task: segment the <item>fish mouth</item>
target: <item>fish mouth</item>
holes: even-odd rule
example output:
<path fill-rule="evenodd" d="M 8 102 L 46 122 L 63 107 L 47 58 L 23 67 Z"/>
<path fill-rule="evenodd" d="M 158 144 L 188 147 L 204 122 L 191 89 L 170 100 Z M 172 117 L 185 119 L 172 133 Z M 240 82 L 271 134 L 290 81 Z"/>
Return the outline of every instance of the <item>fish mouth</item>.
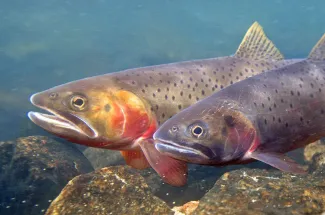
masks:
<path fill-rule="evenodd" d="M 87 123 L 81 119 L 77 116 L 70 113 L 59 111 L 55 111 L 45 107 L 41 105 L 36 104 L 33 99 L 36 94 L 31 96 L 30 101 L 33 105 L 37 107 L 50 113 L 48 114 L 37 112 L 32 111 L 28 112 L 28 116 L 31 121 L 49 132 L 61 136 L 69 136 L 73 134 L 86 136 L 89 138 L 96 138 L 98 135 L 96 131 Z"/>
<path fill-rule="evenodd" d="M 198 144 L 194 144 L 193 147 L 190 147 L 182 145 L 177 144 L 171 141 L 164 140 L 160 139 L 156 139 L 154 140 L 155 146 L 155 148 L 160 152 L 168 155 L 172 157 L 188 161 L 199 160 L 208 160 L 211 158 L 212 152 L 209 148 L 202 146 Z M 198 146 L 198 149 L 194 148 Z"/>

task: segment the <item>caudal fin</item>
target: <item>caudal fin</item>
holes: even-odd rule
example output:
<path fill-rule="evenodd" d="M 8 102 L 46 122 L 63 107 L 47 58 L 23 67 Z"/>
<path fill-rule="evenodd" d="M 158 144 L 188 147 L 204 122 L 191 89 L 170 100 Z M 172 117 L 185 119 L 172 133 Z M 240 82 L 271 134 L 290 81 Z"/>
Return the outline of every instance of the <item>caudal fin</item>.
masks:
<path fill-rule="evenodd" d="M 283 55 L 281 53 L 276 47 L 270 39 L 268 39 L 268 38 L 264 32 L 262 27 L 258 22 L 254 22 L 253 24 L 248 30 L 235 54 L 235 56 L 239 58 L 243 58 L 255 60 L 268 60 L 279 61 L 284 59 Z"/>
<path fill-rule="evenodd" d="M 325 34 L 323 34 L 323 36 L 321 38 L 313 48 L 308 57 L 308 59 L 319 61 L 324 61 L 325 59 Z"/>

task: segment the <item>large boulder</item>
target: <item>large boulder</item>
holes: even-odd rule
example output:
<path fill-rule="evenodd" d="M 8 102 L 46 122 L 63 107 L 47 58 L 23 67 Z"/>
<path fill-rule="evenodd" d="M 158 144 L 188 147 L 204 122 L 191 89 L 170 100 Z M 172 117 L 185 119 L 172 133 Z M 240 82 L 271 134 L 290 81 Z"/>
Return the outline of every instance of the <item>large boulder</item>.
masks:
<path fill-rule="evenodd" d="M 68 145 L 62 144 L 47 137 L 37 136 L 31 136 L 18 139 L 14 141 L 0 142 L 0 203 L 0 214 L 4 215 L 27 214 L 39 214 L 47 209 L 50 203 L 60 192 L 65 185 L 75 176 L 89 172 L 93 170 L 92 166 L 80 151 Z"/>

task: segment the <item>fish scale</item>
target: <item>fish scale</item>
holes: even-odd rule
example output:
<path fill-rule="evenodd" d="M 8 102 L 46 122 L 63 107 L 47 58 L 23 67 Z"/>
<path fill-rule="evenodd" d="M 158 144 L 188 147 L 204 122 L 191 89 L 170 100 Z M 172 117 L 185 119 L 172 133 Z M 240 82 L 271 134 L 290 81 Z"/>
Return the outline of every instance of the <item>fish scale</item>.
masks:
<path fill-rule="evenodd" d="M 129 70 L 115 74 L 109 74 L 108 78 L 114 78 L 119 86 L 133 92 L 150 103 L 151 109 L 155 114 L 158 124 L 164 123 L 168 119 L 181 110 L 214 93 L 232 84 L 265 71 L 287 65 L 297 61 L 297 60 L 272 61 L 243 59 L 235 57 L 224 57 L 219 58 L 191 61 L 174 64 L 170 64 Z M 128 75 L 131 71 L 132 76 Z"/>
<path fill-rule="evenodd" d="M 284 154 L 305 146 L 325 136 L 325 33 L 312 50 L 308 58 L 301 61 L 254 76 L 232 85 L 210 96 L 183 110 L 164 123 L 156 132 L 153 137 L 156 143 L 156 149 L 163 154 L 184 162 L 209 165 L 221 165 L 247 163 L 255 160 L 259 160 L 285 172 L 300 174 L 307 173 L 304 168 Z"/>
<path fill-rule="evenodd" d="M 131 69 L 83 79 L 57 86 L 31 96 L 30 100 L 34 105 L 51 113 L 52 115 L 35 112 L 29 112 L 28 116 L 33 122 L 51 133 L 75 143 L 93 147 L 116 150 L 120 150 L 128 165 L 138 169 L 142 169 L 151 166 L 162 178 L 167 183 L 177 186 L 183 185 L 187 178 L 187 167 L 171 157 L 162 155 L 154 147 L 152 135 L 160 125 L 177 113 L 212 94 L 247 78 L 264 72 L 300 61 L 300 59 L 284 60 L 283 56 L 275 46 L 266 36 L 261 26 L 256 21 L 247 31 L 236 53 L 232 56 L 182 62 Z"/>

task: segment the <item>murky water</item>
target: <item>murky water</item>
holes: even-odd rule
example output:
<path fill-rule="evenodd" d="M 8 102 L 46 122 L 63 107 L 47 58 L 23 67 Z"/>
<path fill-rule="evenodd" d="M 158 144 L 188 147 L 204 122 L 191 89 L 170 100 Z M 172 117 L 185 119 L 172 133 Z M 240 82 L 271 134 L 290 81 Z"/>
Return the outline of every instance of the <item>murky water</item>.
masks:
<path fill-rule="evenodd" d="M 246 31 L 254 21 L 258 21 L 264 28 L 267 35 L 287 58 L 304 58 L 325 31 L 325 5 L 324 1 L 288 0 L 260 1 L 256 0 L 236 1 L 171 1 L 130 1 L 126 0 L 118 1 L 101 0 L 91 1 L 55 0 L 41 1 L 32 0 L 28 1 L 0 1 L 0 141 L 16 140 L 16 138 L 38 135 L 50 137 L 75 149 L 76 157 L 83 156 L 79 151 L 84 151 L 85 147 L 76 146 L 54 137 L 35 125 L 27 118 L 26 112 L 36 109 L 28 102 L 31 94 L 54 86 L 85 77 L 108 73 L 130 68 L 187 60 L 232 55 L 236 50 Z M 0 163 L 2 167 L 0 179 L 1 183 L 0 214 L 23 214 L 27 211 L 33 214 L 44 214 L 48 205 L 58 194 L 71 177 L 67 176 L 62 179 L 52 178 L 53 175 L 60 178 L 60 172 L 70 172 L 69 167 L 63 170 L 55 166 L 56 172 L 44 177 L 57 185 L 57 190 L 52 192 L 53 196 L 45 201 L 40 201 L 42 195 L 47 192 L 46 188 L 50 184 L 29 183 L 34 163 L 32 152 L 30 160 L 20 164 L 14 149 L 18 143 L 1 147 Z M 191 171 L 192 185 L 183 189 L 162 185 L 159 179 L 147 173 L 143 173 L 150 186 L 156 189 L 154 193 L 165 201 L 171 206 L 198 199 L 213 186 L 212 182 L 216 180 L 225 172 L 231 170 L 226 168 L 217 170 L 212 167 L 193 167 Z M 78 163 L 69 163 L 77 175 L 91 171 L 78 169 Z M 48 162 L 62 158 L 61 155 L 50 155 Z M 38 168 L 51 168 L 51 164 L 40 163 Z M 94 168 L 101 166 L 100 161 L 93 163 Z M 117 157 L 115 153 L 116 164 L 124 163 Z M 14 172 L 12 168 L 19 168 L 23 173 Z M 261 164 L 253 164 L 258 167 L 269 168 Z M 17 183 L 11 184 L 7 180 L 17 180 Z M 38 208 L 38 204 L 44 204 L 44 208 Z M 34 186 L 29 192 L 25 191 L 31 186 Z M 121 204 L 117 208 L 128 207 Z M 44 140 L 40 139 L 38 143 L 42 144 Z M 45 153 L 51 154 L 51 150 Z"/>

